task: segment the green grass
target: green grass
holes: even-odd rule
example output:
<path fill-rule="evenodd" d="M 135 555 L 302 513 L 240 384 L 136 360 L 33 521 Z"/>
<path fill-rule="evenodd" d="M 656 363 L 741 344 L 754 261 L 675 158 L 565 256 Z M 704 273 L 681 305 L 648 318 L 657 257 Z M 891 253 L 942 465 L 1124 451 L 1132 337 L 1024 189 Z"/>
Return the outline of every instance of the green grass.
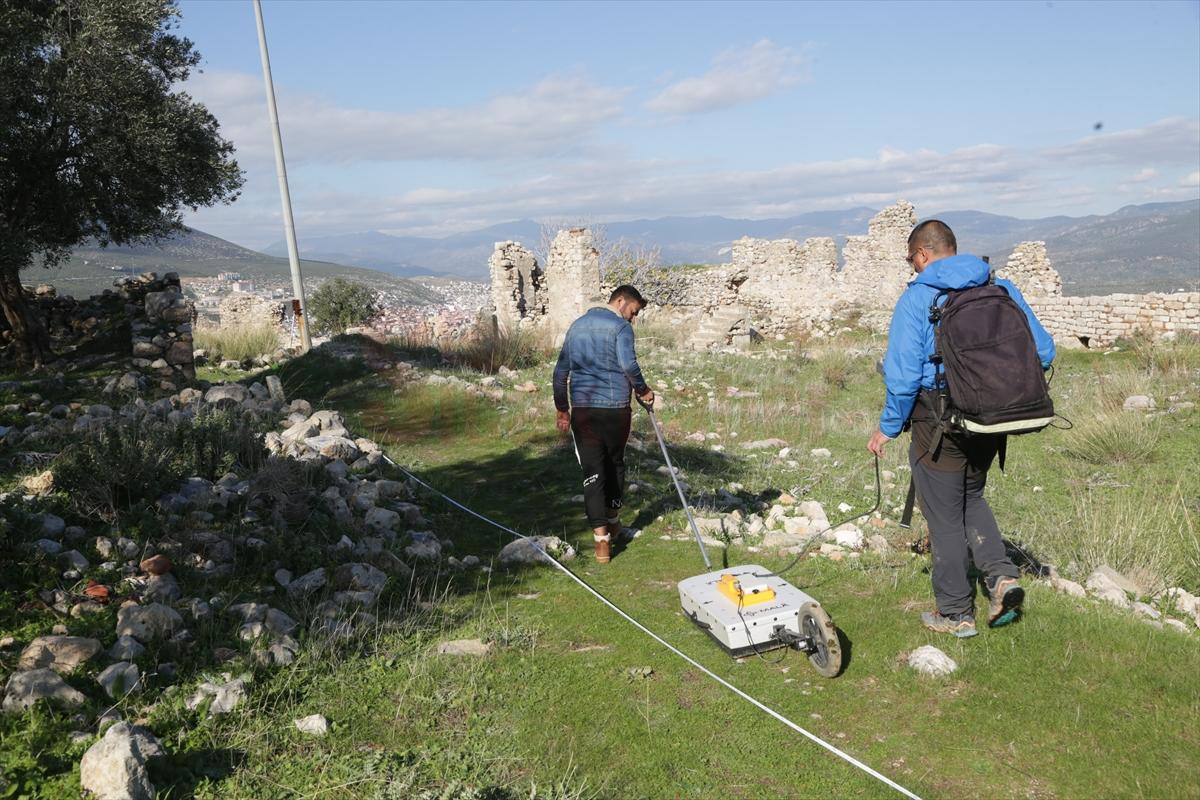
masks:
<path fill-rule="evenodd" d="M 462 502 L 522 532 L 561 535 L 585 552 L 571 567 L 607 596 L 703 664 L 790 718 L 925 797 L 1200 798 L 1199 638 L 1150 627 L 1130 614 L 1029 583 L 1028 616 L 1018 624 L 961 642 L 922 630 L 916 615 L 932 606 L 926 560 L 900 549 L 908 535 L 893 524 L 881 530 L 898 551 L 840 563 L 806 559 L 788 577 L 821 601 L 851 642 L 844 675 L 823 680 L 795 653 L 780 662 L 729 659 L 679 614 L 676 582 L 704 569 L 693 544 L 660 537 L 683 535 L 686 523 L 658 466 L 657 446 L 645 415 L 635 416 L 635 435 L 646 447 L 629 451 L 629 479 L 642 487 L 629 496 L 625 520 L 644 532 L 606 568 L 585 555 L 591 541 L 577 503 L 580 476 L 569 443 L 554 431 L 548 362 L 521 371 L 540 391 L 494 402 L 443 386 L 395 383 L 361 363 L 314 353 L 276 368 L 291 396 L 341 410 L 352 429 L 385 444 L 392 457 Z M 173 755 L 154 774 L 166 797 L 661 798 L 891 797 L 895 794 L 730 694 L 626 624 L 555 570 L 460 572 L 444 569 L 424 575 L 419 598 L 392 597 L 395 611 L 357 643 L 330 650 L 311 640 L 295 667 L 258 675 L 247 713 L 208 720 L 182 708 L 182 692 L 149 708 L 131 702 L 127 717 L 145 713 Z M 1200 365 L 1185 347 L 1152 360 L 1133 352 L 1063 354 L 1053 389 L 1059 409 L 1080 427 L 1013 439 L 1006 473 L 993 470 L 988 494 L 1005 534 L 1076 580 L 1101 563 L 1200 591 L 1196 408 L 1151 418 L 1159 434 L 1138 458 L 1080 457 L 1079 433 L 1130 387 L 1141 387 L 1166 408 L 1170 394 L 1196 401 Z M 873 465 L 863 446 L 877 418 L 883 388 L 873 368 L 883 342 L 858 333 L 830 341 L 769 344 L 752 356 L 701 356 L 645 347 L 642 367 L 663 398 L 659 414 L 694 497 L 737 481 L 745 498 L 769 498 L 785 490 L 833 510 L 843 501 L 861 513 L 874 503 Z M 0 720 L 0 747 L 26 776 L 42 776 L 42 796 L 73 796 L 71 770 L 83 750 L 62 744 L 70 723 L 58 715 L 34 724 Z M 422 506 L 456 556 L 493 556 L 510 537 L 431 497 Z M 959 671 L 947 679 L 918 678 L 897 657 L 930 642 L 958 661 Z M 906 440 L 889 445 L 882 467 L 898 475 L 884 490 L 883 511 L 893 519 L 904 497 Z M 434 656 L 437 641 L 470 636 L 496 643 L 482 660 Z M 292 728 L 292 719 L 321 712 L 335 725 L 327 739 L 309 739 Z M 780 554 L 711 550 L 715 562 L 783 564 Z M 738 444 L 773 436 L 788 441 L 796 464 Z M 0 635 L 11 632 L 21 615 L 0 600 Z M 720 434 L 702 445 L 683 439 L 695 431 Z M 832 450 L 829 460 L 807 455 L 814 446 Z M 475 381 L 479 373 L 442 368 Z"/>
<path fill-rule="evenodd" d="M 1028 617 L 1019 624 L 960 643 L 925 632 L 915 616 L 932 605 L 925 559 L 901 555 L 839 564 L 806 560 L 790 577 L 824 603 L 852 643 L 846 673 L 832 682 L 820 678 L 795 654 L 776 666 L 753 658 L 735 664 L 679 615 L 675 582 L 703 568 L 692 544 L 659 539 L 686 530 L 665 478 L 657 474 L 653 434 L 640 414 L 634 428 L 648 448 L 630 452 L 630 480 L 642 484 L 625 517 L 645 532 L 606 569 L 583 557 L 573 566 L 598 589 L 720 675 L 923 796 L 1045 797 L 1143 797 L 1199 797 L 1200 785 L 1183 778 L 1200 769 L 1199 698 L 1193 679 L 1200 659 L 1198 639 L 1152 628 L 1128 614 L 1031 585 Z M 383 635 L 377 649 L 305 686 L 303 712 L 341 707 L 348 726 L 335 739 L 295 751 L 295 735 L 246 736 L 252 763 L 213 787 L 213 797 L 252 797 L 274 785 L 281 795 L 370 796 L 402 778 L 375 779 L 345 751 L 354 748 L 409 761 L 401 772 L 417 786 L 441 786 L 450 797 L 517 797 L 521 787 L 571 775 L 571 790 L 603 797 L 884 797 L 889 791 L 750 707 L 670 655 L 552 570 L 449 576 L 436 630 Z M 769 348 L 756 359 L 652 351 L 642 363 L 664 399 L 660 414 L 694 495 L 737 480 L 749 495 L 788 489 L 832 509 L 843 501 L 862 511 L 874 503 L 873 471 L 863 445 L 875 421 L 881 388 L 873 369 L 879 343 L 859 337 L 809 347 L 804 355 Z M 1195 590 L 1200 587 L 1194 505 L 1198 484 L 1190 465 L 1197 442 L 1194 411 L 1155 419 L 1163 433 L 1140 460 L 1085 461 L 1072 454 L 1074 432 L 1054 431 L 1013 441 L 1008 474 L 993 471 L 991 498 L 1004 531 L 1077 579 L 1103 560 L 1124 570 L 1148 569 Z M 526 372 L 543 390 L 495 404 L 443 387 L 416 385 L 398 390 L 370 377 L 329 396 L 355 426 L 388 445 L 392 456 L 469 506 L 527 533 L 562 535 L 587 552 L 586 526 L 570 496 L 578 491 L 575 457 L 552 427 L 547 364 Z M 1055 389 L 1066 414 L 1097 408 L 1096 377 L 1139 368 L 1122 357 L 1083 353 L 1063 357 Z M 495 553 L 509 537 L 437 501 L 426 500 L 440 534 L 454 540 L 456 555 Z M 898 662 L 897 656 L 927 642 L 941 647 L 961 664 L 950 680 L 921 679 Z M 432 640 L 475 636 L 511 639 L 522 644 L 501 648 L 480 662 L 429 657 Z M 736 445 L 767 436 L 784 438 L 796 451 L 797 467 Z M 889 513 L 902 502 L 904 441 L 890 446 L 883 466 L 902 476 L 884 494 Z M 692 431 L 717 431 L 724 454 L 682 440 Z M 735 549 L 716 558 L 779 565 L 778 556 Z M 1181 374 L 1153 376 L 1155 392 L 1195 380 L 1191 365 Z M 806 453 L 819 445 L 833 450 L 832 460 L 813 460 Z M 730 385 L 759 397 L 728 397 Z M 899 544 L 904 535 L 892 526 L 883 533 Z"/>

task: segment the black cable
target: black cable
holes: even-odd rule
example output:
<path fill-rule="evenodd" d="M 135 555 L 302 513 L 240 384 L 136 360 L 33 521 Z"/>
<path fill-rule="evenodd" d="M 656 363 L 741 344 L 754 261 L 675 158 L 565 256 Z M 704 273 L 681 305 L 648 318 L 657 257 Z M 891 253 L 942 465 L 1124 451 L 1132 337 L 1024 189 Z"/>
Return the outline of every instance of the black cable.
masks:
<path fill-rule="evenodd" d="M 803 545 L 801 550 L 787 566 L 774 572 L 762 573 L 750 573 L 755 577 L 770 577 L 781 576 L 792 569 L 800 561 L 810 548 L 813 542 L 817 541 L 827 532 L 850 522 L 869 516 L 881 507 L 882 493 L 879 457 L 875 455 L 874 460 L 876 491 L 876 500 L 874 506 L 865 512 L 829 525 L 814 535 Z"/>
<path fill-rule="evenodd" d="M 747 639 L 755 655 L 768 664 L 773 665 L 780 664 L 787 655 L 786 646 L 778 658 L 773 661 L 766 659 L 764 655 L 759 650 L 755 642 L 749 626 L 742 614 L 742 609 L 744 606 L 744 593 L 741 589 L 740 582 L 737 583 L 739 595 L 737 607 L 737 613 L 746 631 Z"/>

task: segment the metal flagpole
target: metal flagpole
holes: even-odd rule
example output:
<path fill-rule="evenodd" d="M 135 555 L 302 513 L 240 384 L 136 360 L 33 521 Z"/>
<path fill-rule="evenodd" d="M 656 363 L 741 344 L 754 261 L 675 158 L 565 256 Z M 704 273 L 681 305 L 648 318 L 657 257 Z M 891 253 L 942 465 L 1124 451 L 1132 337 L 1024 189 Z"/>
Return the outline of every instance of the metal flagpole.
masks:
<path fill-rule="evenodd" d="M 303 351 L 307 352 L 312 346 L 305 318 L 306 305 L 298 255 L 298 251 L 289 189 L 266 39 L 261 0 L 254 0 L 254 5 L 267 102 L 272 129 L 276 167 L 278 177 L 294 296 L 292 302 L 294 319 L 300 334 Z"/>

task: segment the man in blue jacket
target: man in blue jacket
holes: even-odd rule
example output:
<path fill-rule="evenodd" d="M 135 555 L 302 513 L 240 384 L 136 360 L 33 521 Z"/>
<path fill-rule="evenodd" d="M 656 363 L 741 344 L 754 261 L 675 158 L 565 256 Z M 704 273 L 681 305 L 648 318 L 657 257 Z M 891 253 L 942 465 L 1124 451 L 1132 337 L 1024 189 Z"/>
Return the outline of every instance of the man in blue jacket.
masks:
<path fill-rule="evenodd" d="M 968 574 L 970 559 L 983 574 L 989 600 L 988 625 L 996 628 L 1018 618 L 1025 593 L 1017 581 L 1019 571 L 1008 556 L 994 516 L 983 495 L 988 470 L 1002 443 L 1002 436 L 946 434 L 935 447 L 937 424 L 919 395 L 935 388 L 935 366 L 929 356 L 935 352 L 933 324 L 929 321 L 929 309 L 939 292 L 985 285 L 989 279 L 989 264 L 972 255 L 958 255 L 956 239 L 950 228 L 939 220 L 929 220 L 916 225 L 908 240 L 908 262 L 918 274 L 898 301 L 892 317 L 884 366 L 886 398 L 878 429 L 869 439 L 868 450 L 881 457 L 886 443 L 899 435 L 907 422 L 911 422 L 912 439 L 908 455 L 913 479 L 928 526 L 933 559 L 932 581 L 937 611 L 922 613 L 922 623 L 931 630 L 967 637 L 975 635 L 975 588 Z M 995 282 L 1006 290 L 1027 318 L 1043 368 L 1048 369 L 1055 355 L 1055 345 L 1014 284 L 1001 278 Z"/>
<path fill-rule="evenodd" d="M 596 561 L 601 564 L 610 562 L 612 536 L 621 532 L 619 517 L 625 482 L 624 452 L 631 425 L 631 389 L 645 405 L 653 405 L 654 394 L 643 378 L 637 361 L 631 323 L 647 303 L 634 286 L 621 285 L 611 293 L 607 306 L 593 307 L 572 323 L 567 333 L 553 375 L 554 399 L 557 411 L 557 427 L 560 432 L 572 431 L 578 459 L 583 471 L 584 502 L 586 513 L 594 534 Z"/>

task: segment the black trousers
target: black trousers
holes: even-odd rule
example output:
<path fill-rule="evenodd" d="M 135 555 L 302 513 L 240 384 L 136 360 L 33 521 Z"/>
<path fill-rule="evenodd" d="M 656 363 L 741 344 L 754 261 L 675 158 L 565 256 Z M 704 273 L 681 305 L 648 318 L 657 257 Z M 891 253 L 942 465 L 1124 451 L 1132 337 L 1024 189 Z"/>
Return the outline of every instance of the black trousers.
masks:
<path fill-rule="evenodd" d="M 631 425 L 631 408 L 606 408 L 576 407 L 571 410 L 571 425 L 577 456 L 584 475 L 583 483 L 586 515 L 592 529 L 605 527 L 609 519 L 616 518 L 621 507 L 625 483 L 625 468 L 624 455 Z"/>

